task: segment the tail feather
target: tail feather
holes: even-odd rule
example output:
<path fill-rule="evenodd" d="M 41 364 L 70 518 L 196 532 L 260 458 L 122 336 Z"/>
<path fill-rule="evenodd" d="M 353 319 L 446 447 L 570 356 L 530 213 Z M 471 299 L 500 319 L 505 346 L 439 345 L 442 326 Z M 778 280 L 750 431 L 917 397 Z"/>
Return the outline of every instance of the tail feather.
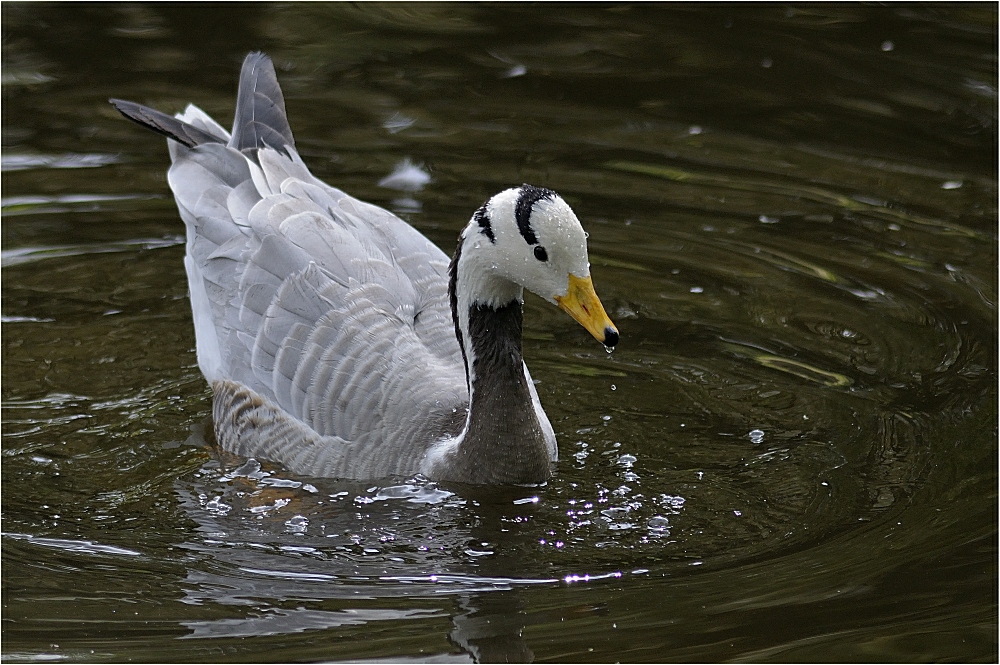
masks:
<path fill-rule="evenodd" d="M 133 102 L 111 98 L 110 102 L 125 117 L 139 124 L 191 148 L 204 143 L 226 143 L 222 139 L 185 122 L 149 107 Z"/>
<path fill-rule="evenodd" d="M 242 64 L 233 131 L 229 145 L 255 158 L 257 149 L 266 146 L 276 149 L 294 148 L 294 140 L 287 118 L 282 91 L 279 86 L 271 59 L 262 53 L 249 53 Z"/>
<path fill-rule="evenodd" d="M 266 146 L 278 150 L 295 148 L 294 140 L 286 114 L 283 95 L 278 83 L 272 60 L 262 53 L 256 52 L 246 56 L 241 71 L 233 130 L 228 145 L 242 152 L 254 161 L 257 161 L 257 150 Z M 138 103 L 117 99 L 109 99 L 123 116 L 145 127 L 176 141 L 189 148 L 206 143 L 226 143 L 225 139 L 203 130 L 189 123 Z"/>

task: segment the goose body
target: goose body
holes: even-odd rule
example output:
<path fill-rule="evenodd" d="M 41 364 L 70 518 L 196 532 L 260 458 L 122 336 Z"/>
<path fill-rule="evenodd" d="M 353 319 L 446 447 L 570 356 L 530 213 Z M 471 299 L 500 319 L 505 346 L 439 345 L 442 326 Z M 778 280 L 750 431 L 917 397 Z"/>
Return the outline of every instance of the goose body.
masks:
<path fill-rule="evenodd" d="M 220 446 L 237 454 L 265 458 L 305 475 L 365 479 L 421 473 L 430 478 L 475 483 L 532 483 L 548 479 L 557 451 L 555 436 L 521 356 L 522 293 L 526 287 L 567 311 L 608 347 L 619 338 L 592 288 L 584 230 L 568 205 L 555 192 L 526 185 L 501 192 L 478 209 L 462 232 L 452 260 L 420 233 L 387 210 L 355 199 L 313 177 L 296 151 L 273 66 L 263 53 L 248 54 L 241 73 L 234 127 L 231 134 L 193 104 L 175 118 L 130 101 L 110 100 L 126 117 L 167 136 L 172 163 L 167 177 L 186 228 L 186 265 L 196 335 L 198 365 L 212 388 L 215 435 Z"/>

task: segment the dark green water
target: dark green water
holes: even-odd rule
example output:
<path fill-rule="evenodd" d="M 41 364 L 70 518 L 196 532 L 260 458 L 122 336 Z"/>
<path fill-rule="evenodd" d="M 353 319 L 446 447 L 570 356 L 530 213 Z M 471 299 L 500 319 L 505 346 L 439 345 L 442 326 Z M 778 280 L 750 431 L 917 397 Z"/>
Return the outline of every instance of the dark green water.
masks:
<path fill-rule="evenodd" d="M 366 659 L 457 661 L 997 661 L 997 5 L 317 5 L 104 5 L 3 3 L 2 656 L 6 661 L 288 661 Z M 472 211 L 494 192 L 526 181 L 562 192 L 589 231 L 595 284 L 623 339 L 611 356 L 564 314 L 533 297 L 526 302 L 525 354 L 561 444 L 557 476 L 544 487 L 478 490 L 391 480 L 363 485 L 295 476 L 278 467 L 220 455 L 201 436 L 211 396 L 196 366 L 179 220 L 166 183 L 166 145 L 118 117 L 105 98 L 121 96 L 174 112 L 192 101 L 228 124 L 240 61 L 255 48 L 274 56 L 298 147 L 315 174 L 354 195 L 395 210 L 449 252 Z M 405 157 L 425 166 L 433 181 L 413 194 L 377 186 Z"/>

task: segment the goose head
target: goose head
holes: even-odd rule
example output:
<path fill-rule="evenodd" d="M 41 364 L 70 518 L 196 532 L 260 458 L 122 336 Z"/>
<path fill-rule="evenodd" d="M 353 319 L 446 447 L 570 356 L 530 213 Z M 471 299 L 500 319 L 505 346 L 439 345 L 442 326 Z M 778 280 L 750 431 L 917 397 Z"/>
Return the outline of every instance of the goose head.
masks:
<path fill-rule="evenodd" d="M 561 196 L 551 190 L 525 185 L 498 193 L 477 210 L 462 233 L 456 277 L 461 286 L 454 295 L 460 318 L 473 305 L 497 308 L 522 299 L 522 289 L 527 289 L 565 311 L 608 348 L 615 346 L 620 338 L 617 329 L 608 316 L 594 290 L 590 274 L 587 246 L 587 235 L 574 212 Z"/>

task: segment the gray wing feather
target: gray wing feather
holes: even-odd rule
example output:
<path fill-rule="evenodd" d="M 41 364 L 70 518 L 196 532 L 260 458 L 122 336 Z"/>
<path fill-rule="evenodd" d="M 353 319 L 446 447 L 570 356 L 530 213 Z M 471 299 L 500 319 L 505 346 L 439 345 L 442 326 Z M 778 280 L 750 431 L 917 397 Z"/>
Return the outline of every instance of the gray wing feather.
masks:
<path fill-rule="evenodd" d="M 447 296 L 448 257 L 416 230 L 386 210 L 351 197 L 313 177 L 297 154 L 271 62 L 262 54 L 251 54 L 243 64 L 233 137 L 194 105 L 168 122 L 154 114 L 142 113 L 170 130 L 172 165 L 167 177 L 187 228 L 187 266 L 198 345 L 199 364 L 215 390 L 216 434 L 221 444 L 234 452 L 266 457 L 303 473 L 360 478 L 417 472 L 428 446 L 460 429 L 469 397 Z"/>
<path fill-rule="evenodd" d="M 295 420 L 296 424 L 253 429 L 242 427 L 220 437 L 255 453 L 293 466 L 321 457 L 325 466 L 352 477 L 416 472 L 426 447 L 447 432 L 430 430 L 465 407 L 468 394 L 447 300 L 446 256 L 409 226 L 384 210 L 356 202 L 339 191 L 295 178 L 295 161 L 266 148 L 258 152 L 266 192 L 258 189 L 251 167 L 244 170 L 242 183 L 229 176 L 238 170 L 218 158 L 247 160 L 230 147 L 203 145 L 180 156 L 170 177 L 189 228 L 189 243 L 210 303 L 211 328 L 218 337 L 223 378 L 252 393 L 271 406 L 258 413 Z M 286 437 L 279 450 L 264 440 L 265 435 Z M 207 149 L 219 154 L 193 160 L 192 154 Z M 338 455 L 358 456 L 355 464 L 342 461 Z M 302 468 L 303 472 L 318 473 L 317 467 Z M 259 438 L 258 448 L 244 440 Z M 314 439 L 302 434 L 301 427 L 314 434 Z M 269 167 L 278 160 L 279 174 Z M 218 164 L 208 177 L 203 171 Z"/>

